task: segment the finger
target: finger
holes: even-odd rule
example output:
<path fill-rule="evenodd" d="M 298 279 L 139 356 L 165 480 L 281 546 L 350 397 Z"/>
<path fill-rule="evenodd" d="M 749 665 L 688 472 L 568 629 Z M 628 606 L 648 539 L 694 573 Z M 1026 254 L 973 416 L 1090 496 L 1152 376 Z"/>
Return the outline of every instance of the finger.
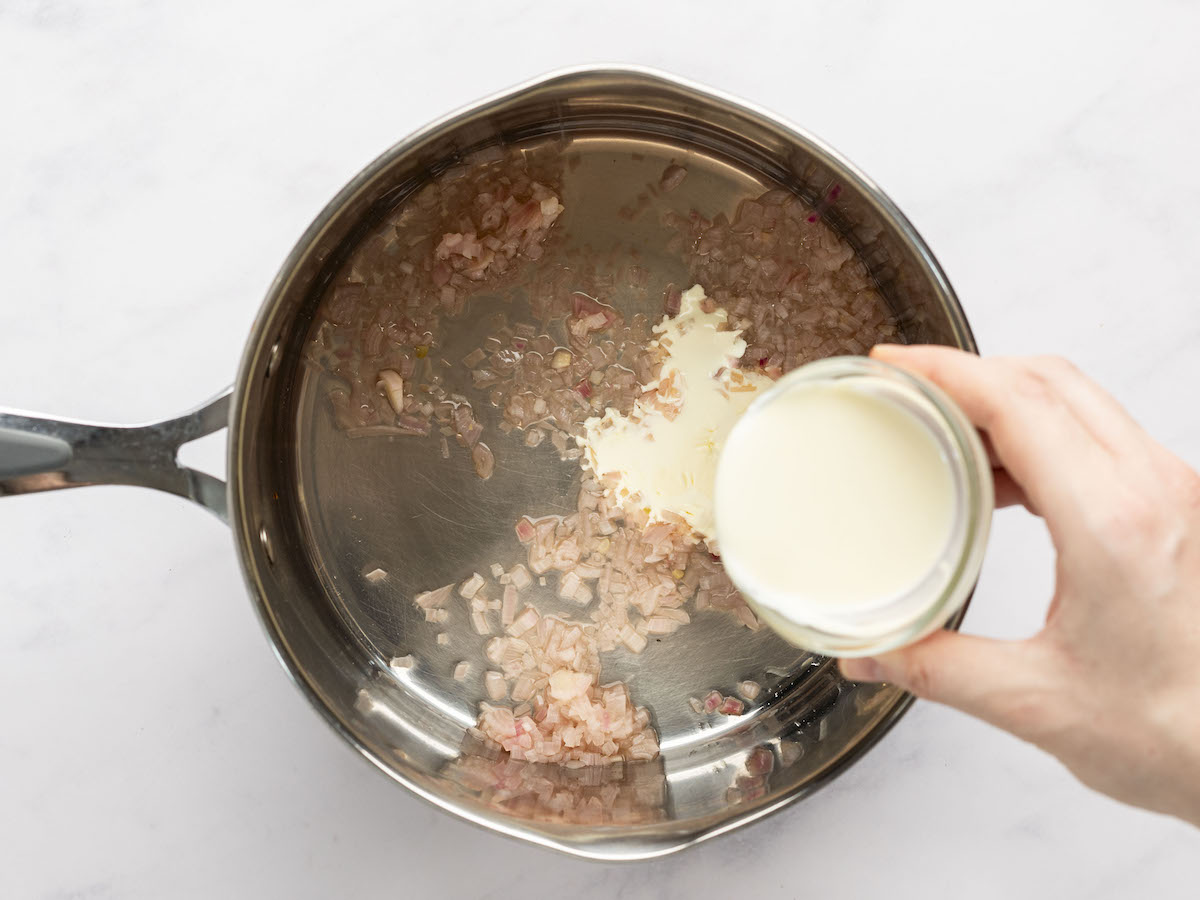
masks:
<path fill-rule="evenodd" d="M 1141 427 L 1115 398 L 1068 360 L 1053 356 L 997 357 L 983 360 L 985 365 L 1004 366 L 1015 371 L 1011 374 L 1031 376 L 1051 388 L 1061 398 L 1083 426 L 1097 440 L 1115 453 L 1128 451 L 1132 445 L 1144 443 L 1149 438 Z M 928 346 L 878 345 L 871 355 L 905 366 L 904 359 L 915 359 L 922 351 L 935 349 L 952 354 L 964 354 L 953 348 Z M 989 456 L 994 450 L 989 446 Z"/>
<path fill-rule="evenodd" d="M 990 437 L 986 432 L 980 432 L 981 441 L 987 454 L 990 463 L 993 469 L 1002 468 L 1003 464 L 999 459 Z"/>
<path fill-rule="evenodd" d="M 852 681 L 878 681 L 892 683 L 920 697 L 951 706 L 1029 740 L 1036 740 L 1045 733 L 1048 712 L 1053 710 L 1052 701 L 1047 699 L 1047 686 L 1056 682 L 1045 674 L 1051 670 L 1044 646 L 1036 641 L 1006 642 L 940 630 L 920 642 L 873 658 L 841 659 L 839 665 L 844 676 Z"/>
<path fill-rule="evenodd" d="M 1057 357 L 1043 356 L 1020 360 L 1024 365 L 1041 371 L 1052 378 L 1055 387 L 1084 426 L 1114 454 L 1127 453 L 1150 440 L 1148 435 L 1121 404 L 1098 384 L 1067 360 Z"/>
<path fill-rule="evenodd" d="M 1037 515 L 1020 485 L 1016 482 L 1008 472 L 1002 468 L 994 468 L 992 472 L 996 508 L 1000 508 L 1018 505 L 1023 506 L 1032 513 Z"/>
<path fill-rule="evenodd" d="M 1021 505 L 1031 512 L 1034 512 L 1023 490 L 1003 467 L 999 460 L 990 438 L 985 432 L 980 432 L 981 441 L 987 454 L 991 466 L 996 508 L 1001 508 L 1016 505 Z"/>
<path fill-rule="evenodd" d="M 989 436 L 998 461 L 1050 524 L 1078 520 L 1079 508 L 1096 482 L 1111 478 L 1116 464 L 1111 454 L 1080 421 L 1056 391 L 1050 377 L 1008 360 L 987 359 L 947 347 L 881 345 L 873 349 L 872 356 L 928 378 L 959 404 L 966 416 Z"/>

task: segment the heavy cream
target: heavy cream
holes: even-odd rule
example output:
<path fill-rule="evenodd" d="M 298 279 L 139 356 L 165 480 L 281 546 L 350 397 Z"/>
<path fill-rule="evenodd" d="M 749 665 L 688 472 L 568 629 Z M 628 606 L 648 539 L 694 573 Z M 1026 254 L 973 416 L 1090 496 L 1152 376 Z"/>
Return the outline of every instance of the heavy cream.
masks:
<path fill-rule="evenodd" d="M 609 409 L 603 416 L 587 420 L 581 442 L 593 471 L 612 480 L 619 500 L 640 502 L 652 522 L 682 518 L 700 538 L 714 536 L 713 495 L 718 459 L 730 430 L 760 391 L 774 382 L 757 372 L 737 370 L 737 363 L 747 348 L 739 330 L 727 330 L 727 313 L 720 307 L 704 312 L 705 291 L 697 284 L 682 295 L 679 314 L 655 326 L 656 343 L 665 353 L 658 379 L 643 386 L 643 394 L 627 417 Z"/>
<path fill-rule="evenodd" d="M 932 430 L 887 395 L 847 382 L 819 381 L 782 386 L 735 427 L 726 442 L 715 481 L 718 539 L 731 575 L 756 602 L 789 622 L 827 626 L 846 614 L 882 607 L 912 589 L 940 566 L 954 527 L 957 498 L 952 468 Z"/>

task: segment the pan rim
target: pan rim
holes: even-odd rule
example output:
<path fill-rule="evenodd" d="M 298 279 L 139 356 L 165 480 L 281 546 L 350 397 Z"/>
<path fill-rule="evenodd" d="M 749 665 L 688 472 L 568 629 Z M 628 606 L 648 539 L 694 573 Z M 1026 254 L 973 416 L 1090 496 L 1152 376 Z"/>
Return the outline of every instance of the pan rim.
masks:
<path fill-rule="evenodd" d="M 419 784 L 378 756 L 324 697 L 310 674 L 290 650 L 274 619 L 258 569 L 259 561 L 252 543 L 259 541 L 255 502 L 244 490 L 245 442 L 249 415 L 245 401 L 252 381 L 273 351 L 268 326 L 300 267 L 331 222 L 363 188 L 398 159 L 467 116 L 476 115 L 537 88 L 609 77 L 632 78 L 649 85 L 688 92 L 722 105 L 785 136 L 825 162 L 856 186 L 882 217 L 890 222 L 915 254 L 934 289 L 940 295 L 961 347 L 977 352 L 973 334 L 949 280 L 916 228 L 876 183 L 850 161 L 812 133 L 763 108 L 713 88 L 653 68 L 622 64 L 597 64 L 556 69 L 445 114 L 398 141 L 361 169 L 322 209 L 293 246 L 270 285 L 250 330 L 235 382 L 228 445 L 228 488 L 230 519 L 243 578 L 273 653 L 290 679 L 336 733 L 377 769 L 422 799 L 459 818 L 491 831 L 581 858 L 608 861 L 635 861 L 671 854 L 763 818 L 824 787 L 872 749 L 913 705 L 914 696 L 901 693 L 871 729 L 806 783 L 795 785 L 775 800 L 714 823 L 680 828 L 677 833 L 653 835 L 637 826 L 611 826 L 612 831 L 581 830 L 580 839 L 564 839 L 536 823 L 507 818 L 491 818 Z M 971 598 L 951 625 L 957 628 Z"/>

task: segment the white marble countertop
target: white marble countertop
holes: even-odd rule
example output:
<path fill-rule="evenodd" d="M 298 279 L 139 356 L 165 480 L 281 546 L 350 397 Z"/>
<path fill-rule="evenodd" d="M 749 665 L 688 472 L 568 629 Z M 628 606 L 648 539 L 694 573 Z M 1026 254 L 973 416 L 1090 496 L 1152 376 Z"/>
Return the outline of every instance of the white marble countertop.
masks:
<path fill-rule="evenodd" d="M 625 60 L 671 69 L 771 107 L 823 136 L 875 177 L 917 224 L 949 272 L 986 352 L 1061 352 L 1094 374 L 1173 450 L 1200 464 L 1200 299 L 1196 291 L 1200 134 L 1200 9 L 1189 3 L 818 3 L 608 2 L 583 11 L 572 3 L 212 2 L 8 1 L 0 11 L 0 270 L 0 403 L 87 418 L 135 422 L 181 411 L 230 381 L 249 325 L 274 270 L 317 210 L 369 159 L 424 121 L 497 88 L 566 63 Z M 1200 834 L 1090 793 L 1041 752 L 953 712 L 920 703 L 878 748 L 826 791 L 766 821 L 663 861 L 619 867 L 582 862 L 503 840 L 452 819 L 392 786 L 320 723 L 272 658 L 243 590 L 226 528 L 186 503 L 145 490 L 97 488 L 0 501 L 5 626 L 0 631 L 0 805 L 0 896 L 69 898 L 442 896 L 457 898 L 540 896 L 539 884 L 570 897 L 1042 897 L 1193 897 Z M 1021 636 L 1039 624 L 1051 588 L 1052 560 L 1042 527 L 1023 513 L 1002 512 L 967 630 L 992 635 Z M 219 439 L 199 452 L 219 468 Z"/>

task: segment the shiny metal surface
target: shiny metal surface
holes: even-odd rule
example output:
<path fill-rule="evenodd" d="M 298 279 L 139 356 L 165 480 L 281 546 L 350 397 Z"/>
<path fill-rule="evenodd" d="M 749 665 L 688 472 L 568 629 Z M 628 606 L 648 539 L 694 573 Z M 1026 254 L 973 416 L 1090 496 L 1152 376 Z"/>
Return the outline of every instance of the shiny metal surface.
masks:
<path fill-rule="evenodd" d="M 584 70 L 543 79 L 434 124 L 386 153 L 345 188 L 300 241 L 271 290 L 242 363 L 230 451 L 231 514 L 249 584 L 282 662 L 328 721 L 383 772 L 449 811 L 498 831 L 584 856 L 626 860 L 667 853 L 754 819 L 819 787 L 874 743 L 909 703 L 897 689 L 847 685 L 828 661 L 799 652 L 769 632 L 735 631 L 716 615 L 704 616 L 637 658 L 614 653 L 605 662 L 605 676 L 627 679 L 638 703 L 650 707 L 664 748 L 659 761 L 602 772 L 520 771 L 513 777 L 547 781 L 585 797 L 599 779 L 627 790 L 640 806 L 641 822 L 566 825 L 534 801 L 515 809 L 498 809 L 471 787 L 470 765 L 486 765 L 486 754 L 463 739 L 482 695 L 481 666 L 463 683 L 450 677 L 456 661 L 478 655 L 478 640 L 459 642 L 466 623 L 451 619 L 451 644 L 442 647 L 410 602 L 413 593 L 462 578 L 494 561 L 516 561 L 512 522 L 524 512 L 552 512 L 566 500 L 579 469 L 547 454 L 498 452 L 497 475 L 481 483 L 460 457 L 443 460 L 401 438 L 350 439 L 332 426 L 319 375 L 298 361 L 323 289 L 359 240 L 417 187 L 470 151 L 500 140 L 527 148 L 553 146 L 573 162 L 563 171 L 566 247 L 634 249 L 657 277 L 684 276 L 656 231 L 618 214 L 671 161 L 686 162 L 690 175 L 672 199 L 679 209 L 729 210 L 739 199 L 782 184 L 816 205 L 853 242 L 902 322 L 907 338 L 973 348 L 970 332 L 950 288 L 920 238 L 877 188 L 832 151 L 765 114 L 666 77 L 635 70 Z M 687 697 L 755 676 L 769 684 L 747 715 L 710 724 L 690 712 Z M 456 323 L 443 351 L 447 359 L 472 348 L 487 331 L 486 316 L 472 314 Z M 765 745 L 775 770 L 757 779 L 746 772 L 749 755 Z M 393 672 L 385 661 L 403 653 L 417 658 L 413 669 Z M 628 315 L 639 301 L 618 291 L 613 301 Z M 362 574 L 378 566 L 389 576 L 371 585 Z M 502 300 L 521 306 L 519 283 Z M 835 183 L 842 186 L 835 203 L 821 203 Z"/>
<path fill-rule="evenodd" d="M 671 161 L 686 162 L 690 176 L 671 198 L 678 207 L 717 211 L 770 186 L 785 186 L 811 203 L 852 242 L 900 320 L 907 339 L 975 348 L 952 290 L 919 235 L 875 185 L 832 150 L 768 114 L 670 77 L 637 69 L 585 69 L 543 78 L 437 122 L 387 151 L 348 184 L 301 237 L 269 290 L 246 346 L 230 410 L 228 512 L 248 587 L 278 658 L 313 705 L 344 738 L 386 775 L 444 809 L 490 829 L 584 857 L 631 860 L 668 853 L 756 819 L 821 787 L 871 747 L 907 707 L 911 699 L 894 688 L 846 684 L 829 661 L 797 651 L 768 631 L 733 630 L 717 615 L 698 614 L 693 623 L 637 658 L 611 654 L 604 673 L 627 680 L 637 702 L 650 708 L 663 750 L 654 763 L 568 771 L 512 764 L 508 778 L 540 792 L 504 809 L 487 801 L 472 773 L 495 764 L 488 751 L 463 738 L 481 694 L 480 671 L 461 683 L 451 678 L 453 664 L 478 650 L 465 644 L 440 645 L 409 602 L 413 592 L 463 578 L 476 567 L 514 558 L 514 516 L 562 504 L 579 470 L 546 454 L 500 453 L 494 479 L 480 483 L 459 458 L 443 461 L 387 438 L 352 440 L 331 426 L 318 375 L 302 363 L 302 351 L 324 289 L 358 241 L 413 191 L 469 151 L 495 143 L 549 147 L 579 161 L 563 170 L 569 245 L 640 252 L 639 262 L 661 277 L 684 274 L 655 231 L 622 216 L 619 210 Z M 140 484 L 188 496 L 221 515 L 225 494 L 219 481 L 178 466 L 177 446 L 224 424 L 229 394 L 195 412 L 158 426 L 124 429 L 4 414 L 0 427 L 39 434 L 36 447 L 0 440 L 0 473 L 7 445 L 14 465 L 0 479 L 0 495 L 90 483 Z M 745 716 L 700 721 L 685 699 L 713 687 L 729 694 L 742 678 L 759 678 L 767 687 Z M 560 791 L 621 804 L 629 813 L 622 822 L 565 824 L 539 798 Z M 479 316 L 460 319 L 446 349 L 473 347 L 488 325 Z M 413 654 L 415 667 L 394 672 L 385 661 L 396 654 Z M 389 572 L 382 582 L 367 584 L 362 572 L 378 566 Z M 641 302 L 631 294 L 613 298 L 628 313 Z M 760 773 L 767 752 L 773 771 Z"/>
<path fill-rule="evenodd" d="M 232 388 L 228 388 L 196 409 L 170 419 L 139 426 L 109 425 L 45 417 L 13 410 L 0 409 L 0 496 L 99 484 L 116 484 L 149 487 L 190 499 L 225 521 L 227 495 L 225 483 L 208 474 L 181 465 L 178 460 L 179 447 L 227 426 Z"/>

